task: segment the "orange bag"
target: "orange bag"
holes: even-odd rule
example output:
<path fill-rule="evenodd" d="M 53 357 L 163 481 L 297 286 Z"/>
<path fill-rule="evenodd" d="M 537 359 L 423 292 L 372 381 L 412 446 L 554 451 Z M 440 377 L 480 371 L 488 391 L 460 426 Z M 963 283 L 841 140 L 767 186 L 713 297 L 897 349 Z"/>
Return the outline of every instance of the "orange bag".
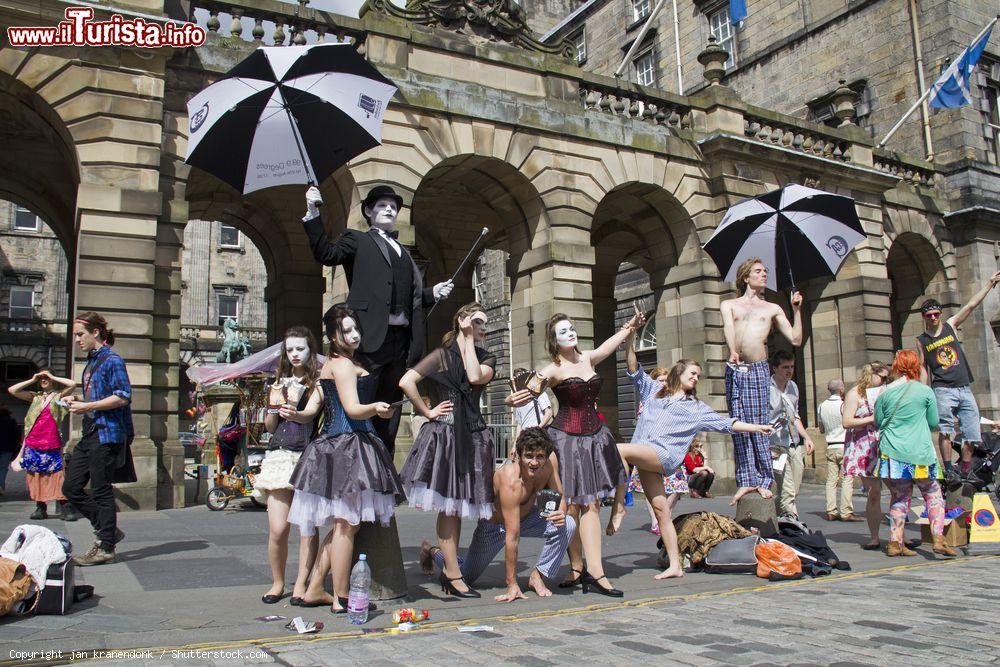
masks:
<path fill-rule="evenodd" d="M 802 568 L 800 559 L 794 550 L 786 544 L 776 540 L 760 539 L 754 551 L 758 561 L 757 568 L 757 576 L 774 581 L 799 579 L 802 575 Z"/>

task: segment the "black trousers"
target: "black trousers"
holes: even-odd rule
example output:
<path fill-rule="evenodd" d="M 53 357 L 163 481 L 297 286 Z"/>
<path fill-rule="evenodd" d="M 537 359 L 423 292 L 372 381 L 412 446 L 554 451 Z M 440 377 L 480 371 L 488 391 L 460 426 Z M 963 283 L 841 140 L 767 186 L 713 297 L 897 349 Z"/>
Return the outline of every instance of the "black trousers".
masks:
<path fill-rule="evenodd" d="M 689 476 L 688 484 L 690 489 L 704 495 L 710 488 L 715 478 L 714 473 L 709 473 L 706 471 L 693 474 Z"/>
<path fill-rule="evenodd" d="M 409 350 L 410 334 L 409 327 L 397 326 L 389 326 L 385 339 L 379 349 L 371 353 L 359 353 L 358 358 L 368 372 L 372 374 L 376 389 L 373 400 L 391 403 L 397 402 L 404 397 L 398 383 L 407 370 L 407 359 Z M 400 423 L 401 410 L 397 408 L 392 418 L 387 420 L 375 416 L 372 421 L 376 433 L 389 450 L 390 454 L 394 454 L 395 439 Z"/>
<path fill-rule="evenodd" d="M 101 444 L 95 431 L 81 440 L 73 451 L 66 466 L 63 493 L 76 510 L 89 520 L 95 530 L 103 548 L 107 550 L 114 550 L 114 538 L 117 527 L 117 511 L 112 480 L 117 463 L 117 456 L 124 443 Z M 92 492 L 88 495 L 84 489 L 89 480 Z"/>

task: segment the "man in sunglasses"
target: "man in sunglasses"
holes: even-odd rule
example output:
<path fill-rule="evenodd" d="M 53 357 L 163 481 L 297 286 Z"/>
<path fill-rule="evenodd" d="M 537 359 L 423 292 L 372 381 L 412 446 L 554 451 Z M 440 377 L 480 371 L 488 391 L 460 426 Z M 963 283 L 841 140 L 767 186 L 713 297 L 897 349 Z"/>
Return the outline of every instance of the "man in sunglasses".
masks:
<path fill-rule="evenodd" d="M 956 434 L 956 420 L 963 442 L 960 464 L 963 472 L 970 467 L 974 443 L 981 441 L 979 410 L 971 386 L 973 376 L 958 335 L 957 330 L 982 302 L 993 287 L 1000 283 L 1000 270 L 955 314 L 942 322 L 942 306 L 936 299 L 928 299 L 920 306 L 924 322 L 924 332 L 917 337 L 919 354 L 922 358 L 922 380 L 931 385 L 936 398 L 940 422 L 938 447 L 946 471 L 952 468 L 952 442 Z"/>

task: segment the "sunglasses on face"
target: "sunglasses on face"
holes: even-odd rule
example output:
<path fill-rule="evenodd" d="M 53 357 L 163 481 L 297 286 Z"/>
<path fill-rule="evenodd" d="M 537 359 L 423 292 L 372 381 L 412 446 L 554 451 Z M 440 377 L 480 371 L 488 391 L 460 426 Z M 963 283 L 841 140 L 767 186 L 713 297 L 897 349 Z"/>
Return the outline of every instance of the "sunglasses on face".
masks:
<path fill-rule="evenodd" d="M 936 319 L 940 317 L 942 313 L 938 312 L 930 312 L 924 314 L 924 318 L 927 319 Z"/>

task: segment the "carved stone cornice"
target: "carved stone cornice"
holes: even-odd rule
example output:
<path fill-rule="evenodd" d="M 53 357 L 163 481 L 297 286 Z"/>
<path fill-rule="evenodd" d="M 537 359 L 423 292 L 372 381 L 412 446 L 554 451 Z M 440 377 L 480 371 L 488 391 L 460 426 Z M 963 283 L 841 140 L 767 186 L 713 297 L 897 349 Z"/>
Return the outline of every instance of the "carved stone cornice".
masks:
<path fill-rule="evenodd" d="M 573 45 L 565 39 L 550 45 L 538 41 L 527 24 L 527 19 L 524 9 L 513 0 L 409 0 L 405 9 L 397 7 L 389 0 L 368 0 L 368 6 L 377 12 L 407 20 L 416 24 L 442 28 L 469 36 L 473 41 L 477 39 L 498 42 L 504 42 L 531 50 L 573 59 L 575 52 Z"/>

